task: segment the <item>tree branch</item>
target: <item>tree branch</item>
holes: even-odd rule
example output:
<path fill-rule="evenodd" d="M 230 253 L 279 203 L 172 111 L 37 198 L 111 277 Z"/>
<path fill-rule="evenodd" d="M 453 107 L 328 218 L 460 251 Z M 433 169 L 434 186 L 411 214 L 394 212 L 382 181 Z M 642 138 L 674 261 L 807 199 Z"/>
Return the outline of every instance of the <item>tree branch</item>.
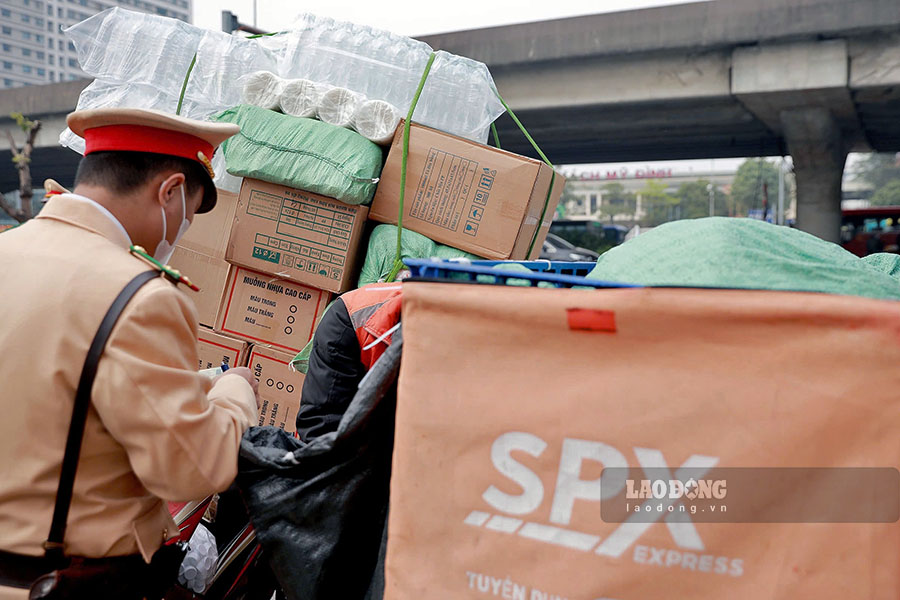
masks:
<path fill-rule="evenodd" d="M 26 220 L 20 211 L 15 210 L 6 200 L 1 194 L 0 197 L 0 208 L 19 223 L 25 222 Z"/>
<path fill-rule="evenodd" d="M 25 219 L 30 219 L 33 215 L 32 201 L 33 195 L 33 188 L 30 167 L 30 157 L 34 147 L 36 136 L 42 125 L 40 121 L 28 121 L 29 127 L 25 144 L 22 151 L 19 156 L 17 166 L 19 170 L 20 182 L 20 197 L 21 211 Z"/>
<path fill-rule="evenodd" d="M 19 152 L 18 148 L 12 135 L 7 129 L 5 132 L 10 145 L 13 157 L 18 156 Z"/>

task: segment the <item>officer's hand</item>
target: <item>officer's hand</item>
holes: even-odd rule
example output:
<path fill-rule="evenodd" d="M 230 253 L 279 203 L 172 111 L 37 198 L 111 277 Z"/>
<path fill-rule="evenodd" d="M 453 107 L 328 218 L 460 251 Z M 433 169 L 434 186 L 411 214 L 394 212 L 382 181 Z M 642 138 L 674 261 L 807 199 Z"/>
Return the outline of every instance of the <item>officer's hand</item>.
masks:
<path fill-rule="evenodd" d="M 251 370 L 247 367 L 232 367 L 225 373 L 229 375 L 238 375 L 244 378 L 251 386 L 256 397 L 257 406 L 259 409 L 260 402 L 258 392 L 258 382 Z"/>

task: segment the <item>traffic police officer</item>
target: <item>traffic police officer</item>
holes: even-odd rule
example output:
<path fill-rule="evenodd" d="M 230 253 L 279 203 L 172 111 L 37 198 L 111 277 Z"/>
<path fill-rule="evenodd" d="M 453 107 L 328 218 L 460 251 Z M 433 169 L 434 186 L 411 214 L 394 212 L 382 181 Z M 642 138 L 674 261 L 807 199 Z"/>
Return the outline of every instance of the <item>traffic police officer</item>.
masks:
<path fill-rule="evenodd" d="M 42 559 L 55 499 L 75 391 L 89 345 L 112 301 L 133 277 L 148 269 L 148 263 L 129 252 L 130 245 L 141 246 L 163 263 L 196 214 L 210 211 L 217 201 L 209 158 L 221 142 L 238 132 L 238 126 L 203 122 L 135 108 L 76 111 L 68 116 L 68 126 L 85 140 L 86 150 L 77 172 L 74 193 L 55 193 L 35 219 L 0 235 L 0 494 L 0 600 L 28 597 L 27 582 L 18 581 L 15 566 Z M 118 557 L 139 554 L 147 563 L 165 540 L 178 533 L 163 500 L 197 500 L 229 486 L 236 474 L 239 443 L 246 428 L 257 420 L 256 382 L 248 368 L 233 368 L 213 383 L 197 372 L 197 315 L 188 296 L 162 276 L 141 288 L 122 314 L 102 355 L 93 388 L 65 537 L 65 555 L 80 557 Z"/>

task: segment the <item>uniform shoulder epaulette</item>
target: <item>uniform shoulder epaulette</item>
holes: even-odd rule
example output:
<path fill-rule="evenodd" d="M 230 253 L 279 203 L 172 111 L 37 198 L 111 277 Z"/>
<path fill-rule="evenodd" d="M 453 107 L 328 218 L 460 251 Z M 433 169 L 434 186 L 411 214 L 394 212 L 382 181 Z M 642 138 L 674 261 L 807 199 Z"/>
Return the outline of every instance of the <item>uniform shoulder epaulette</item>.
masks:
<path fill-rule="evenodd" d="M 163 264 L 150 255 L 142 246 L 130 245 L 130 253 L 139 258 L 161 273 L 170 281 L 175 284 L 182 283 L 192 290 L 199 292 L 201 289 L 194 284 L 184 275 L 179 270 Z"/>
<path fill-rule="evenodd" d="M 71 192 L 56 181 L 52 179 L 46 179 L 44 182 L 44 186 L 45 194 L 44 199 L 45 201 L 54 195 L 67 194 Z"/>

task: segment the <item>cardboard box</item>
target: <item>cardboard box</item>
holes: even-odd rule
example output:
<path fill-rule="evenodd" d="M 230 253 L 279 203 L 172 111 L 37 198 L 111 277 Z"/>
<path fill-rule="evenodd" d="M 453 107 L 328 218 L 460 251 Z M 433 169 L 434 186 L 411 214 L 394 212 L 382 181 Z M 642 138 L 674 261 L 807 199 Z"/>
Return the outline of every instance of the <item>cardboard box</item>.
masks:
<path fill-rule="evenodd" d="M 296 417 L 300 405 L 302 388 L 305 377 L 302 373 L 292 370 L 289 365 L 294 355 L 285 353 L 266 346 L 253 345 L 250 355 L 248 365 L 259 382 L 259 395 L 261 403 L 259 425 L 279 427 L 290 433 L 296 431 Z"/>
<path fill-rule="evenodd" d="M 279 350 L 296 354 L 304 347 L 311 338 L 318 319 L 330 300 L 330 293 L 241 267 L 231 266 L 215 330 L 254 342 L 268 344 Z"/>
<path fill-rule="evenodd" d="M 549 202 L 544 210 L 553 170 L 542 162 L 483 145 L 413 123 L 411 127 L 404 206 L 403 226 L 441 243 L 490 259 L 526 259 L 543 210 L 544 216 L 529 258 L 536 258 L 539 254 L 565 183 L 564 177 L 556 173 Z M 398 220 L 403 127 L 395 135 L 369 214 L 370 219 L 395 225 Z"/>
<path fill-rule="evenodd" d="M 217 313 L 225 287 L 229 265 L 224 259 L 228 236 L 237 205 L 237 195 L 218 189 L 218 200 L 215 208 L 208 213 L 195 216 L 191 226 L 176 247 L 169 264 L 179 270 L 200 288 L 200 292 L 187 291 L 196 306 L 200 324 L 211 328 L 215 325 Z"/>
<path fill-rule="evenodd" d="M 201 327 L 198 337 L 199 370 L 220 367 L 223 363 L 233 367 L 246 365 L 247 355 L 250 345 L 245 341 L 241 340 L 218 333 L 206 328 Z"/>
<path fill-rule="evenodd" d="M 178 246 L 177 245 L 169 264 L 183 273 L 196 285 L 200 288 L 200 292 L 196 292 L 183 288 L 194 303 L 197 310 L 199 324 L 209 327 L 215 327 L 217 313 L 224 291 L 230 265 L 221 258 L 217 258 Z"/>
<path fill-rule="evenodd" d="M 333 292 L 342 292 L 355 287 L 357 253 L 368 213 L 368 207 L 348 205 L 333 199 L 271 183 L 245 178 L 241 190 L 225 257 L 228 262 Z"/>
<path fill-rule="evenodd" d="M 224 260 L 226 248 L 231 227 L 238 204 L 238 195 L 227 191 L 218 190 L 218 199 L 215 208 L 208 213 L 196 215 L 193 220 L 191 226 L 179 242 L 178 246 L 212 257 Z"/>

